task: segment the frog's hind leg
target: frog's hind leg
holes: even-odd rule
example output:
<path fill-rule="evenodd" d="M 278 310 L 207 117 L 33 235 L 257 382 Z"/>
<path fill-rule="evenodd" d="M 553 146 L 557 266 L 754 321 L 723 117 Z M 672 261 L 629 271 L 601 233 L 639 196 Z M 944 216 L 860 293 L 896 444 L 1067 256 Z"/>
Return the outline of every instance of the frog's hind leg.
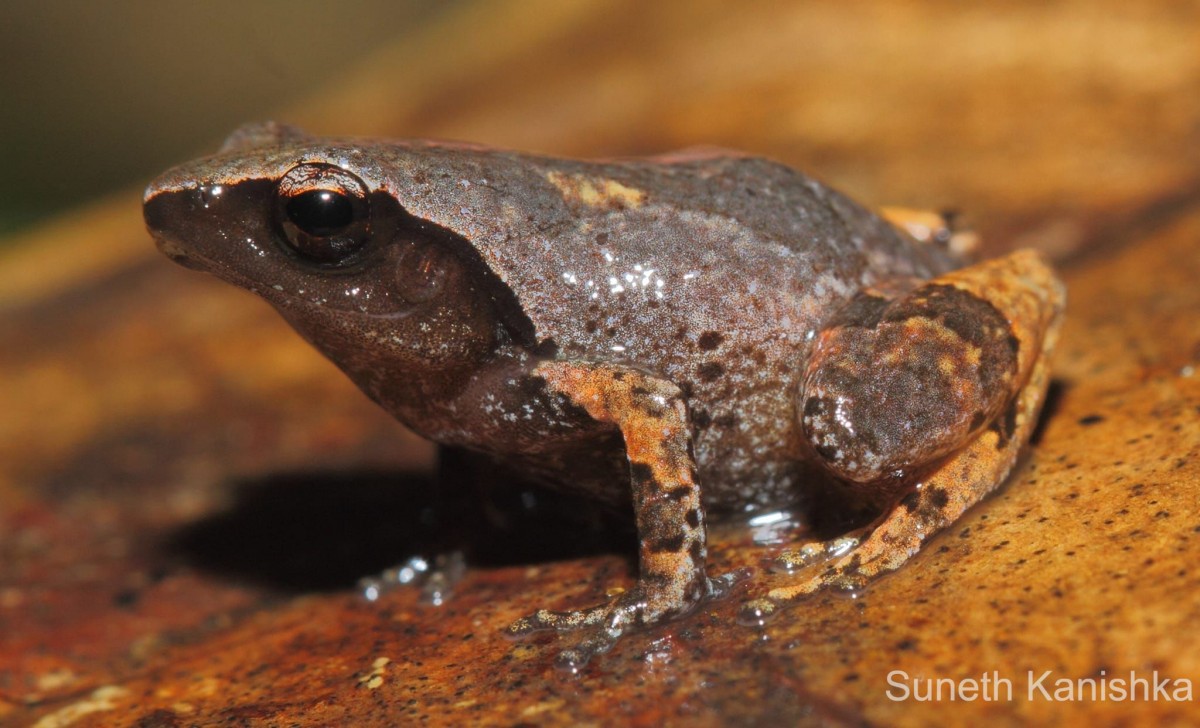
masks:
<path fill-rule="evenodd" d="M 908 491 L 894 508 L 871 528 L 826 550 L 833 558 L 796 574 L 796 580 L 746 607 L 753 615 L 824 587 L 855 589 L 874 576 L 897 568 L 917 552 L 926 539 L 946 527 L 1005 479 L 1034 428 L 1048 383 L 1048 355 L 1056 339 L 1065 300 L 1064 288 L 1037 253 L 1021 251 L 934 279 L 906 296 L 884 305 L 857 303 L 859 313 L 824 331 L 806 381 L 804 425 L 819 456 L 836 473 L 863 488 L 897 486 Z M 952 396 L 965 411 L 954 417 L 954 406 L 939 412 L 941 404 L 922 405 L 923 399 Z M 881 388 L 854 383 L 850 361 L 869 361 L 869 370 L 856 372 Z M 911 433 L 910 416 L 921 421 L 920 407 L 936 411 L 921 422 L 933 431 Z M 847 392 L 866 386 L 867 417 Z M 804 564 L 805 554 L 784 555 L 785 568 Z M 990 356 L 1001 361 L 989 369 L 983 361 Z M 915 453 L 901 464 L 904 447 Z M 877 335 L 864 337 L 863 326 Z"/>

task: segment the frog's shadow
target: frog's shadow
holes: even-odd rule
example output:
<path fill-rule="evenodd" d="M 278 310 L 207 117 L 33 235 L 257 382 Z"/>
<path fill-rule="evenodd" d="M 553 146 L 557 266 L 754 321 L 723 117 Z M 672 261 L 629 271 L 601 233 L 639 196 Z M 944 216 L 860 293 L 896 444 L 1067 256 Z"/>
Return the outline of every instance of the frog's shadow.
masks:
<path fill-rule="evenodd" d="M 515 487 L 489 500 L 490 520 L 478 519 L 465 528 L 447 530 L 436 524 L 433 475 L 419 472 L 349 470 L 345 471 L 280 473 L 234 484 L 231 507 L 180 528 L 166 538 L 166 550 L 174 559 L 220 577 L 290 593 L 351 589 L 360 577 L 374 575 L 415 555 L 428 556 L 462 547 L 471 566 L 486 567 L 531 564 L 616 552 L 635 560 L 632 520 L 604 513 L 570 496 Z"/>
<path fill-rule="evenodd" d="M 221 577 L 287 592 L 332 591 L 352 588 L 359 578 L 374 575 L 415 555 L 429 556 L 462 546 L 471 566 L 485 567 L 534 564 L 601 554 L 622 553 L 634 568 L 637 539 L 630 514 L 610 512 L 581 497 L 536 489 L 521 483 L 506 483 L 502 474 L 492 471 L 489 493 L 477 516 L 489 513 L 491 518 L 479 517 L 454 529 L 436 525 L 434 511 L 435 478 L 431 473 L 376 470 L 282 472 L 234 484 L 231 507 L 183 527 L 168 536 L 165 551 L 176 559 Z M 861 524 L 843 510 L 842 493 L 818 491 L 811 507 L 812 527 L 826 539 Z M 1059 380 L 1052 381 L 1031 444 L 1036 447 L 1048 421 L 1054 418 L 1067 385 Z"/>

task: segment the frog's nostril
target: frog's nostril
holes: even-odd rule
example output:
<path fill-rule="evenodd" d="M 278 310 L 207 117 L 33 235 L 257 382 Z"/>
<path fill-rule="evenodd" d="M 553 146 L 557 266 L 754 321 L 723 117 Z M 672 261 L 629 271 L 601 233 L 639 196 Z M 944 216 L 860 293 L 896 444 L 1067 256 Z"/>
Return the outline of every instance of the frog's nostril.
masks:
<path fill-rule="evenodd" d="M 219 184 L 203 184 L 195 187 L 195 198 L 198 205 L 204 209 L 209 209 L 221 201 L 227 190 L 226 186 Z"/>

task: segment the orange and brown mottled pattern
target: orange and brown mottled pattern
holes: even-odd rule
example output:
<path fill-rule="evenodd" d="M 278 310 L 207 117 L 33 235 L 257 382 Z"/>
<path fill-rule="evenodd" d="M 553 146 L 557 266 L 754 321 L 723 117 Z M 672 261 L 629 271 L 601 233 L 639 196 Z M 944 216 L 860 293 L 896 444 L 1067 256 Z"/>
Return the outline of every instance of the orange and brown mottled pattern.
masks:
<path fill-rule="evenodd" d="M 817 456 L 837 475 L 855 483 L 874 483 L 886 478 L 896 479 L 956 449 L 995 418 L 1010 398 L 1017 369 L 1017 339 L 1013 337 L 1003 312 L 987 300 L 945 283 L 933 282 L 893 301 L 871 290 L 860 294 L 818 339 L 805 379 L 801 416 L 805 431 Z"/>
<path fill-rule="evenodd" d="M 1065 289 L 1039 254 L 1020 250 L 1004 258 L 986 262 L 938 278 L 932 285 L 946 287 L 993 307 L 1004 316 L 1015 356 L 1017 381 L 1022 382 L 1015 397 L 1004 399 L 1005 406 L 977 436 L 964 448 L 935 467 L 880 521 L 857 537 L 862 539 L 853 550 L 812 572 L 804 571 L 794 583 L 769 591 L 767 599 L 748 603 L 747 613 L 760 616 L 773 610 L 775 603 L 787 601 L 827 586 L 855 589 L 874 576 L 897 568 L 919 550 L 924 541 L 951 523 L 1005 479 L 1034 428 L 1049 380 L 1048 355 L 1056 341 L 1065 303 Z M 806 567 L 813 549 L 786 553 L 780 561 L 788 570 Z"/>
<path fill-rule="evenodd" d="M 551 361 L 535 367 L 533 374 L 544 379 L 549 389 L 562 394 L 598 421 L 615 425 L 622 433 L 630 468 L 630 480 L 639 541 L 640 570 L 637 585 L 610 604 L 564 613 L 543 610 L 512 625 L 510 631 L 518 634 L 541 630 L 601 626 L 597 634 L 588 638 L 580 649 L 563 653 L 568 662 L 586 662 L 589 654 L 605 650 L 626 627 L 651 624 L 688 612 L 714 591 L 705 573 L 706 548 L 705 524 L 684 397 L 677 385 L 625 366 Z"/>
<path fill-rule="evenodd" d="M 622 432 L 629 461 L 635 513 L 639 535 L 642 581 L 653 583 L 660 596 L 649 600 L 645 616 L 649 621 L 679 608 L 683 603 L 700 598 L 706 552 L 703 509 L 696 477 L 685 403 L 678 386 L 626 367 L 599 365 L 580 365 L 567 362 L 547 362 L 537 367 L 534 373 L 545 378 L 549 387 L 565 395 L 599 421 L 615 424 Z"/>

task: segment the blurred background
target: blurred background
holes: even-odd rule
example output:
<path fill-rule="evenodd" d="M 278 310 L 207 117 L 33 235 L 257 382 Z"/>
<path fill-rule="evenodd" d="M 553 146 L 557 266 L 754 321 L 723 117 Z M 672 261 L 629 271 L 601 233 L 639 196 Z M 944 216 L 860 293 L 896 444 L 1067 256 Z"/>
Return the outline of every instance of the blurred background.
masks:
<path fill-rule="evenodd" d="M 4 3 L 0 16 L 0 137 L 4 142 L 6 173 L 0 177 L 0 235 L 119 187 L 143 182 L 156 171 L 195 152 L 240 122 L 267 116 L 298 96 L 331 81 L 384 42 L 401 37 L 432 14 L 449 10 L 455 2 L 364 0 L 334 3 L 299 0 L 291 2 L 245 2 L 214 0 L 201 3 L 166 3 L 141 0 L 40 2 L 19 0 Z"/>
<path fill-rule="evenodd" d="M 165 166 L 210 149 L 239 122 L 272 117 L 305 124 L 321 133 L 456 137 L 529 149 L 581 155 L 652 152 L 696 144 L 722 144 L 767 153 L 808 169 L 864 199 L 1044 215 L 1046 206 L 1077 209 L 1079 198 L 1118 204 L 1152 186 L 1174 185 L 1199 163 L 1197 3 L 1001 2 L 975 5 L 940 2 L 767 3 L 572 1 L 487 2 L 411 0 L 163 3 L 146 0 L 43 3 L 21 0 L 0 9 L 0 134 L 6 157 L 0 190 L 0 234 L 119 188 L 139 185 Z M 1009 184 L 1015 167 L 1021 167 L 1026 191 Z"/>

